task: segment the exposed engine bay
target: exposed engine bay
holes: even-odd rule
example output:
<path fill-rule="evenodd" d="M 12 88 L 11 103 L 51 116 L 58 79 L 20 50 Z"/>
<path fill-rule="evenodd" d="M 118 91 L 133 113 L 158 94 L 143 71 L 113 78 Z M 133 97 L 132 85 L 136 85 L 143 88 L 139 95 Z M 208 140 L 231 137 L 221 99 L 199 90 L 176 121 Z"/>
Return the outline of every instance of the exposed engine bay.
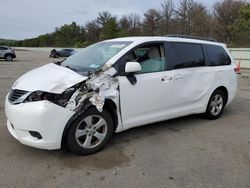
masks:
<path fill-rule="evenodd" d="M 76 85 L 68 89 L 62 94 L 60 94 L 64 96 L 60 96 L 61 100 L 57 100 L 59 101 L 61 106 L 64 106 L 69 109 L 73 111 L 77 111 L 81 109 L 82 107 L 86 102 L 86 101 L 90 101 L 92 105 L 93 105 L 101 112 L 103 108 L 105 100 L 105 99 L 109 98 L 115 101 L 119 101 L 117 99 L 119 94 L 118 89 L 118 83 L 117 79 L 113 76 L 116 72 L 115 68 L 111 68 L 106 71 L 99 72 L 98 74 L 94 74 L 88 79 L 82 83 Z M 68 97 L 71 96 L 70 98 Z"/>

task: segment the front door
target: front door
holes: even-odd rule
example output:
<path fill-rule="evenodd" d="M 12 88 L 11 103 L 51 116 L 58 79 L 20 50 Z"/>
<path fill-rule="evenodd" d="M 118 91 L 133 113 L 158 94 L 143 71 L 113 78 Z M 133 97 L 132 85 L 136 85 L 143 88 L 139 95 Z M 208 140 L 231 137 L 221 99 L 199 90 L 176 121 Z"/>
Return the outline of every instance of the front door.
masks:
<path fill-rule="evenodd" d="M 125 129 L 128 128 L 158 121 L 164 120 L 171 111 L 173 103 L 173 71 L 166 71 L 166 66 L 164 45 L 160 43 L 155 44 L 149 44 L 141 46 L 136 48 L 126 55 L 126 61 L 134 61 L 139 62 L 142 68 L 140 73 L 133 75 L 136 77 L 137 81 L 133 86 L 126 76 L 118 76 L 119 84 L 121 113 L 123 125 Z"/>

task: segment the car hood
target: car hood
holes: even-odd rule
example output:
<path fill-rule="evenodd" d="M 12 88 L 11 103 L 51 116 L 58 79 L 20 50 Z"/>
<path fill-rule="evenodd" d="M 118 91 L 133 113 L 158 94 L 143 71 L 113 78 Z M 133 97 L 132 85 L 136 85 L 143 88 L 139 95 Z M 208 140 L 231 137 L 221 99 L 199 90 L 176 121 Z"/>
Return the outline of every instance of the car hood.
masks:
<path fill-rule="evenodd" d="M 76 84 L 81 82 L 87 79 L 88 77 L 83 76 L 67 68 L 57 65 L 53 63 L 51 63 L 32 70 L 28 72 L 23 75 L 13 84 L 12 89 L 16 89 L 28 91 L 43 91 L 53 93 L 62 93 L 62 92 Z"/>

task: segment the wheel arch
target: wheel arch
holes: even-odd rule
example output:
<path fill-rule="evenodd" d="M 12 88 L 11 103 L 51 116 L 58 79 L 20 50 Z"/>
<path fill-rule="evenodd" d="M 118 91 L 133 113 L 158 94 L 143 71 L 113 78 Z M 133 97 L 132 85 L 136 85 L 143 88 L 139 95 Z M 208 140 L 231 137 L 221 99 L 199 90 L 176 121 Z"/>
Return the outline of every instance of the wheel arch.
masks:
<path fill-rule="evenodd" d="M 226 87 L 224 86 L 220 86 L 216 88 L 213 92 L 213 93 L 218 90 L 222 91 L 223 92 L 225 96 L 225 101 L 226 99 L 225 104 L 226 105 L 228 101 L 228 91 Z"/>
<path fill-rule="evenodd" d="M 5 55 L 4 53 L 4 58 L 6 58 L 9 54 L 12 58 L 16 57 L 11 53 L 6 53 Z"/>
<path fill-rule="evenodd" d="M 69 120 L 64 128 L 61 140 L 61 149 L 66 148 L 66 140 L 68 131 L 72 123 L 82 114 L 91 107 L 93 107 L 93 103 L 92 105 L 90 101 L 88 101 L 82 108 L 82 109 L 75 113 Z M 104 104 L 103 109 L 104 109 L 108 112 L 109 112 L 111 116 L 115 127 L 114 126 L 114 131 L 115 131 L 118 125 L 117 107 L 114 101 L 110 99 L 106 99 Z"/>
<path fill-rule="evenodd" d="M 104 105 L 103 109 L 104 108 L 107 112 L 109 112 L 113 120 L 114 125 L 114 129 L 115 131 L 118 125 L 118 121 L 117 110 L 117 106 L 114 101 L 110 99 L 106 99 Z"/>

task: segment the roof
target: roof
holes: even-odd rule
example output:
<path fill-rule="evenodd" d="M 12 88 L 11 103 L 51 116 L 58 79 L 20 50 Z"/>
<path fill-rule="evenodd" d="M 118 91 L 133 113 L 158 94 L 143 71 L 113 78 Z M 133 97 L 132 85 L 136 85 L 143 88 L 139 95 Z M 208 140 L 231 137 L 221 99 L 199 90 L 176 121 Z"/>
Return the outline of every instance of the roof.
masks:
<path fill-rule="evenodd" d="M 224 46 L 225 44 L 217 42 L 204 40 L 198 39 L 184 38 L 176 37 L 158 36 L 139 36 L 137 37 L 129 37 L 117 38 L 109 40 L 107 41 L 123 41 L 140 42 L 144 42 L 157 41 L 161 41 L 178 42 L 186 42 L 193 43 L 206 44 L 219 45 Z"/>

